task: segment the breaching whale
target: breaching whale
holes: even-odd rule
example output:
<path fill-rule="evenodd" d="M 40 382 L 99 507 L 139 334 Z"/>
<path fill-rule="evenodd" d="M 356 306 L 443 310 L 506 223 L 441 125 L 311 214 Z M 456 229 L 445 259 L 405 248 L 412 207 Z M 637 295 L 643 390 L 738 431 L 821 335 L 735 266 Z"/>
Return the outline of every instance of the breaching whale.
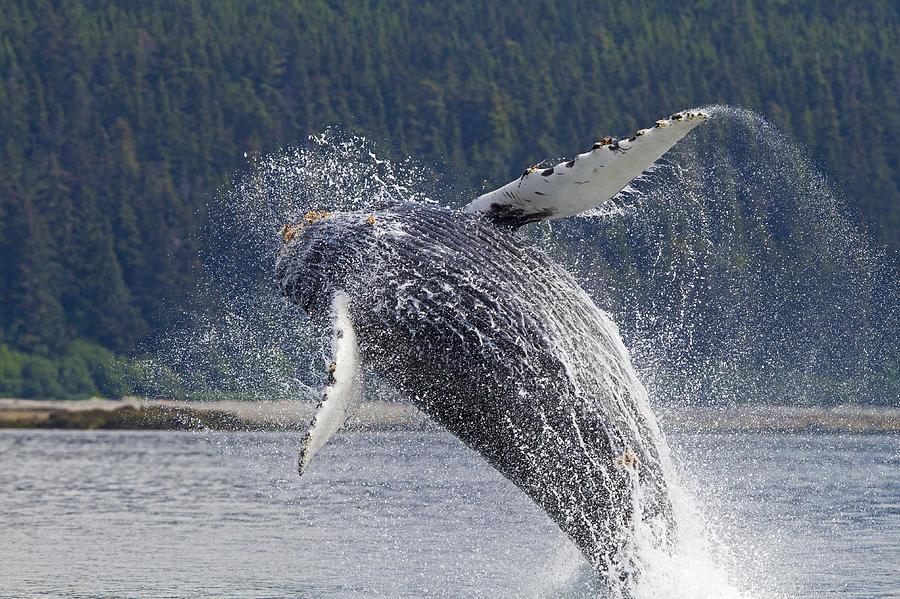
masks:
<path fill-rule="evenodd" d="M 275 277 L 281 293 L 331 329 L 332 354 L 328 384 L 301 446 L 298 465 L 301 475 L 330 436 L 340 428 L 362 396 L 364 370 L 370 370 L 396 387 L 420 409 L 478 453 L 536 502 L 579 548 L 595 569 L 613 584 L 627 585 L 635 522 L 647 523 L 662 544 L 672 537 L 673 520 L 657 447 L 658 427 L 614 323 L 563 269 L 514 231 L 526 223 L 569 216 L 601 205 L 643 172 L 706 117 L 702 112 L 685 110 L 623 140 L 604 139 L 574 159 L 549 168 L 530 168 L 515 180 L 470 202 L 462 211 L 405 202 L 370 212 L 308 213 L 301 223 L 285 226 Z"/>

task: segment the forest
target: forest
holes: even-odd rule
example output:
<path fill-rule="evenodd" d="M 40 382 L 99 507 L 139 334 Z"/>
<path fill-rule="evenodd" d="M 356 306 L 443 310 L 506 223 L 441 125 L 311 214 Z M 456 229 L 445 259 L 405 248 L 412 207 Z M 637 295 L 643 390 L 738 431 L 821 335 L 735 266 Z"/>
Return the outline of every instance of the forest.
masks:
<path fill-rule="evenodd" d="M 195 300 L 210 200 L 227 189 L 253 156 L 308 144 L 308 136 L 333 126 L 378 140 L 389 157 L 425 160 L 469 190 L 503 183 L 537 161 L 582 151 L 604 135 L 624 135 L 678 109 L 709 104 L 739 105 L 756 111 L 809 150 L 813 160 L 839 187 L 854 222 L 895 260 L 900 250 L 900 4 L 889 1 L 736 0 L 687 2 L 603 0 L 442 3 L 416 0 L 365 0 L 124 2 L 107 0 L 0 0 L 0 397 L 76 397 L 155 392 L 146 375 L 135 375 L 146 348 L 182 322 L 180 308 Z M 872 401 L 893 403 L 900 392 L 900 353 L 895 335 L 882 334 L 867 370 L 874 373 Z M 744 255 L 755 242 L 750 232 L 731 244 L 734 257 Z M 640 247 L 600 249 L 636 254 L 620 263 L 641 264 Z M 819 368 L 830 377 L 859 377 L 859 372 L 836 373 L 829 358 Z M 848 394 L 822 394 L 826 401 L 848 401 Z M 892 322 L 876 309 L 867 317 Z M 815 254 L 814 239 L 802 251 Z"/>

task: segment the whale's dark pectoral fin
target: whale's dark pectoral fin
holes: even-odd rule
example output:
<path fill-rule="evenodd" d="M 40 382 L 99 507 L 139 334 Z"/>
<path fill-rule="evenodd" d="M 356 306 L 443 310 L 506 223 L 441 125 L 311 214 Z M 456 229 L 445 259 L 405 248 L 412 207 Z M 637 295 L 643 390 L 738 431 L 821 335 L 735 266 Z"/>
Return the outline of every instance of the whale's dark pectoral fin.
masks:
<path fill-rule="evenodd" d="M 498 189 L 479 196 L 463 209 L 467 212 L 480 212 L 496 223 L 516 227 L 532 222 L 566 217 L 597 207 L 615 195 L 646 170 L 690 131 L 706 119 L 707 115 L 701 111 L 692 110 L 673 114 L 670 118 L 657 121 L 653 127 L 636 132 L 632 137 L 616 141 L 608 137 L 594 144 L 591 151 L 578 155 L 575 159 L 546 169 L 529 168 L 518 178 Z"/>
<path fill-rule="evenodd" d="M 317 407 L 308 431 L 302 441 L 298 461 L 298 471 L 301 477 L 315 454 L 344 423 L 361 400 L 363 393 L 363 379 L 356 336 L 350 316 L 349 307 L 349 298 L 344 292 L 336 292 L 332 300 L 332 360 L 329 368 L 328 381 L 322 400 Z"/>

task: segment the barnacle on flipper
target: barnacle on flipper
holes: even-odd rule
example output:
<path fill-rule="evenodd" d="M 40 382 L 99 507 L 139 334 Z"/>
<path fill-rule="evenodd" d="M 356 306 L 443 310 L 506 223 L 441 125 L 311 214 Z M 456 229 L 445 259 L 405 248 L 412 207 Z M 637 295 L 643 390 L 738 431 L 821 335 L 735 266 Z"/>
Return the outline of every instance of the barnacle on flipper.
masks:
<path fill-rule="evenodd" d="M 525 177 L 530 174 L 537 171 L 540 166 L 540 164 L 536 164 L 526 169 L 522 174 L 520 178 L 520 179 Z"/>

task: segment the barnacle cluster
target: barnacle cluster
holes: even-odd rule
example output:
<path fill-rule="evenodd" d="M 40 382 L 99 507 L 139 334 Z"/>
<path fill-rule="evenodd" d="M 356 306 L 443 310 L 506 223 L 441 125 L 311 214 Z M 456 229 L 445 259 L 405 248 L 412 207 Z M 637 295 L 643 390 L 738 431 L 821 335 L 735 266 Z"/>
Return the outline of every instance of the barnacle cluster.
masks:
<path fill-rule="evenodd" d="M 633 454 L 626 452 L 622 456 L 615 459 L 615 464 L 620 467 L 626 467 L 635 468 L 638 463 L 637 457 Z"/>
<path fill-rule="evenodd" d="M 703 112 L 682 111 L 672 115 L 667 119 L 661 119 L 655 122 L 654 128 L 661 129 L 673 122 L 679 122 L 683 120 L 689 121 L 697 118 L 704 119 L 709 118 L 707 114 Z M 613 138 L 605 137 L 592 145 L 592 149 L 596 150 L 608 147 L 614 149 L 618 149 L 618 144 Z M 627 140 L 633 142 L 638 137 L 645 135 L 649 129 L 640 129 L 631 137 Z"/>
<path fill-rule="evenodd" d="M 304 216 L 300 224 L 295 225 L 287 224 L 284 227 L 281 232 L 282 239 L 284 244 L 288 244 L 300 230 L 308 226 L 323 220 L 328 217 L 328 212 L 324 210 L 318 212 L 314 211 L 307 212 Z"/>
<path fill-rule="evenodd" d="M 613 138 L 609 137 L 603 137 L 600 141 L 593 144 L 592 149 L 595 150 L 600 149 L 607 146 L 614 146 L 616 142 Z"/>

